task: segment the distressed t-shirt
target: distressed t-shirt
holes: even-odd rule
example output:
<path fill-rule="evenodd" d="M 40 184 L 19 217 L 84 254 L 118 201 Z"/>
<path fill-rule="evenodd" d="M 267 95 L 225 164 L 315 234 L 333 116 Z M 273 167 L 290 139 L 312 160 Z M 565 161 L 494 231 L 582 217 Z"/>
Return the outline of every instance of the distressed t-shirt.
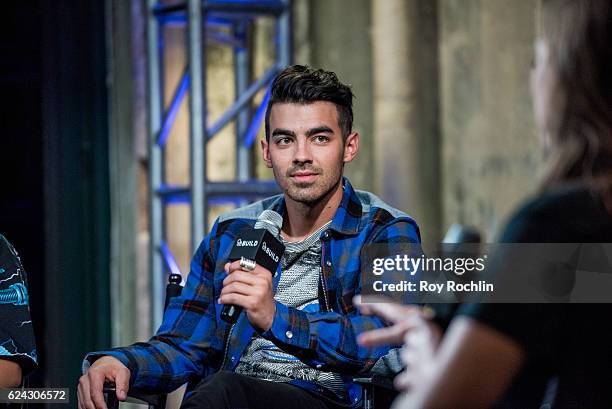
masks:
<path fill-rule="evenodd" d="M 319 311 L 318 294 L 318 285 L 321 266 L 321 245 L 319 237 L 321 233 L 330 224 L 329 222 L 301 242 L 285 242 L 286 249 L 281 260 L 282 265 L 281 276 L 274 297 L 278 301 L 285 305 L 309 312 Z M 310 367 L 294 356 L 283 351 L 270 341 L 256 335 L 251 341 L 241 358 L 235 371 L 244 375 L 277 382 L 288 382 L 295 379 L 317 383 L 322 386 L 340 396 L 345 393 L 342 378 L 336 373 L 326 372 Z"/>

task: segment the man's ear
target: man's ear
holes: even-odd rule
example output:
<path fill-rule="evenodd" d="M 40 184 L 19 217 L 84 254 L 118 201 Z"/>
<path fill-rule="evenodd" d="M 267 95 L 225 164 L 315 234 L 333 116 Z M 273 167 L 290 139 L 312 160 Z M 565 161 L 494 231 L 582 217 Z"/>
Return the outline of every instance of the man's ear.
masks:
<path fill-rule="evenodd" d="M 344 153 L 343 162 L 346 163 L 350 162 L 357 156 L 359 149 L 359 137 L 360 137 L 358 132 L 354 132 L 349 134 L 346 139 L 344 143 Z"/>
<path fill-rule="evenodd" d="M 267 168 L 272 168 L 272 166 L 269 149 L 269 143 L 267 142 L 265 138 L 260 141 L 263 159 L 266 164 Z"/>

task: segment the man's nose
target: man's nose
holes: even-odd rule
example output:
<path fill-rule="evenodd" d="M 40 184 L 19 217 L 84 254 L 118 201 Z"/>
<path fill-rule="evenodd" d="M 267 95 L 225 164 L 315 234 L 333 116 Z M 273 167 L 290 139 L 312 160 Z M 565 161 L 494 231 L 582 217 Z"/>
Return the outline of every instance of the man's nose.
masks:
<path fill-rule="evenodd" d="M 308 163 L 308 162 L 312 163 L 312 153 L 308 141 L 304 140 L 298 140 L 296 144 L 296 148 L 294 157 L 293 162 L 296 163 Z"/>

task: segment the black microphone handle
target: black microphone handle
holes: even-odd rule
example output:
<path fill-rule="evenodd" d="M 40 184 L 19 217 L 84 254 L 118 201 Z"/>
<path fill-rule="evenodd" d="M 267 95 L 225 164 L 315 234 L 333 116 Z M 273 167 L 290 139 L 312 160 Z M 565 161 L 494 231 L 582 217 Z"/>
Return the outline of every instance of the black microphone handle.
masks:
<path fill-rule="evenodd" d="M 241 306 L 230 304 L 228 304 L 223 307 L 221 314 L 221 319 L 231 324 L 235 323 L 240 315 L 243 309 Z"/>
<path fill-rule="evenodd" d="M 226 304 L 223 308 L 221 314 L 221 319 L 228 323 L 233 324 L 237 321 L 243 309 L 243 307 L 237 305 L 231 304 Z"/>

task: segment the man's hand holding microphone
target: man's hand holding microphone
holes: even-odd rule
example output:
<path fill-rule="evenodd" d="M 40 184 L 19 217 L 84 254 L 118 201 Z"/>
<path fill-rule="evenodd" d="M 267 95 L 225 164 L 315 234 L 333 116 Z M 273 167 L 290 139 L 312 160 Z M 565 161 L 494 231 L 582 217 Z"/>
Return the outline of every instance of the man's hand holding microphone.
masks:
<path fill-rule="evenodd" d="M 254 328 L 263 332 L 269 329 L 272 325 L 273 320 L 276 308 L 272 292 L 272 273 L 264 267 L 257 265 L 250 271 L 250 267 L 244 267 L 244 263 L 239 260 L 231 263 L 227 263 L 224 268 L 228 275 L 223 282 L 223 289 L 218 300 L 219 304 L 232 304 L 236 306 L 242 307 L 245 311 L 249 320 Z"/>

